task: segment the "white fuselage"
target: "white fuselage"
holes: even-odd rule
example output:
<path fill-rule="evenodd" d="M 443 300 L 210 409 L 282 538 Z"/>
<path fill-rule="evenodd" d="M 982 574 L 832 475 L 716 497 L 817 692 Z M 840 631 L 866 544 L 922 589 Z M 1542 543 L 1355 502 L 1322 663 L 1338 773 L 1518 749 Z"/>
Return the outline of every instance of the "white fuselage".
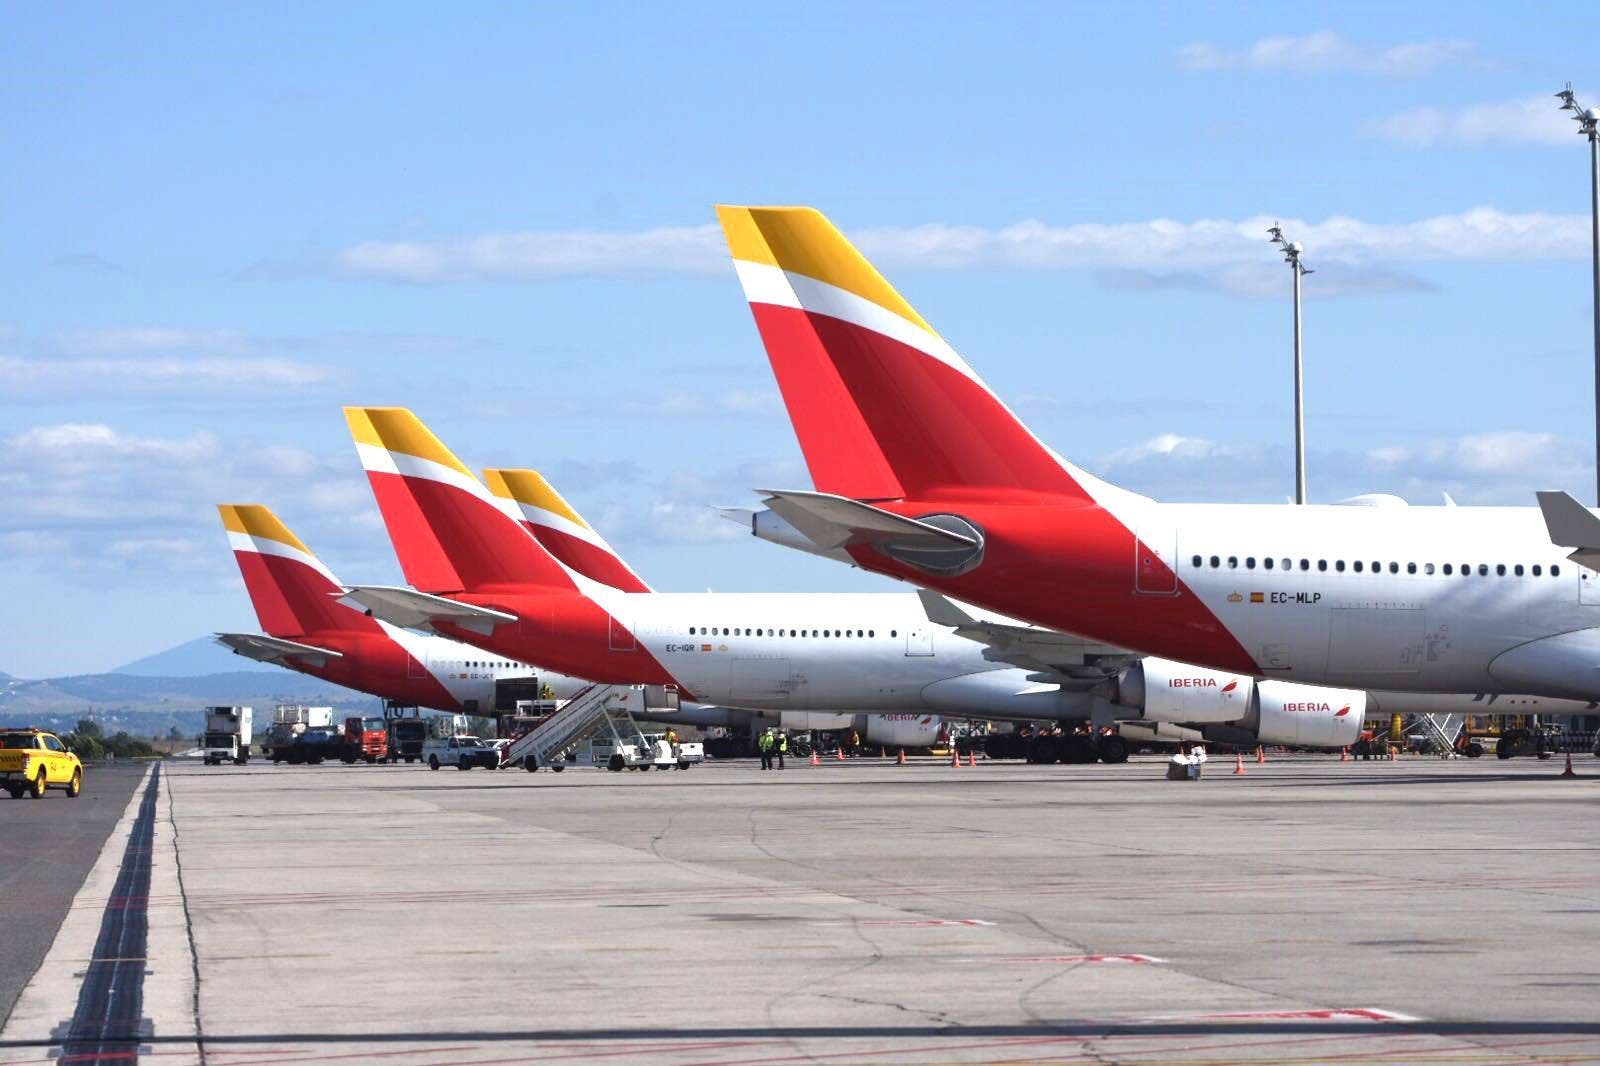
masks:
<path fill-rule="evenodd" d="M 1594 573 L 1565 559 L 1566 551 L 1551 544 L 1540 512 L 1534 508 L 1158 505 L 1145 513 L 1157 522 L 1139 521 L 1141 536 L 1171 547 L 1171 561 L 1183 585 L 1201 599 L 1259 665 L 1263 676 L 1341 687 L 1429 692 L 1518 693 L 1587 699 L 1600 696 L 1600 589 Z M 1160 611 L 1159 597 L 1151 596 L 1148 605 Z"/>

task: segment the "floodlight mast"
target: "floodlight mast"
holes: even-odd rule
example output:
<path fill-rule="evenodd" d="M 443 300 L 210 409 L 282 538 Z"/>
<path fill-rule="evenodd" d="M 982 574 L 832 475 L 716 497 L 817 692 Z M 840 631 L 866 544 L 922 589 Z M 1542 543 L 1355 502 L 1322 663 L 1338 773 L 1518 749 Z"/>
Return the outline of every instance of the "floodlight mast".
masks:
<path fill-rule="evenodd" d="M 1302 506 L 1307 502 L 1304 435 L 1302 320 L 1301 309 L 1301 280 L 1303 275 L 1315 273 L 1301 262 L 1303 247 L 1299 242 L 1285 239 L 1280 224 L 1275 223 L 1268 230 L 1270 242 L 1280 246 L 1293 275 L 1293 310 L 1294 356 L 1293 386 L 1294 398 L 1295 488 L 1295 503 Z"/>
<path fill-rule="evenodd" d="M 1591 154 L 1591 220 L 1593 313 L 1595 376 L 1596 458 L 1597 502 L 1600 502 L 1600 131 L 1600 109 L 1579 107 L 1570 81 L 1563 90 L 1554 95 L 1562 101 L 1559 109 L 1572 112 L 1572 117 L 1579 125 L 1579 134 L 1588 138 Z"/>

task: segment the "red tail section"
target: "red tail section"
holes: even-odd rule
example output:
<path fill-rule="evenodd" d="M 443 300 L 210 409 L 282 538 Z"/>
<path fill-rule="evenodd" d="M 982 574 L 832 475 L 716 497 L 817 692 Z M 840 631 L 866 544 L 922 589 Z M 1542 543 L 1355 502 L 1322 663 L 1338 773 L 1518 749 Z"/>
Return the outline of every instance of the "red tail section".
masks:
<path fill-rule="evenodd" d="M 492 587 L 541 586 L 570 590 L 575 587 L 569 576 L 518 521 L 503 512 L 480 482 L 410 411 L 402 408 L 346 408 L 346 417 L 407 580 L 421 591 L 444 594 Z"/>
<path fill-rule="evenodd" d="M 291 638 L 336 631 L 380 632 L 378 624 L 360 612 L 337 603 L 342 588 L 334 577 L 292 532 L 264 505 L 246 504 L 242 505 L 219 505 L 218 509 L 263 631 L 272 636 Z"/>
<path fill-rule="evenodd" d="M 932 498 L 976 489 L 1038 493 L 1087 499 L 1083 475 L 1046 448 L 983 383 L 968 365 L 822 215 L 810 209 L 719 207 L 719 214 L 736 266 L 817 488 L 853 498 Z"/>

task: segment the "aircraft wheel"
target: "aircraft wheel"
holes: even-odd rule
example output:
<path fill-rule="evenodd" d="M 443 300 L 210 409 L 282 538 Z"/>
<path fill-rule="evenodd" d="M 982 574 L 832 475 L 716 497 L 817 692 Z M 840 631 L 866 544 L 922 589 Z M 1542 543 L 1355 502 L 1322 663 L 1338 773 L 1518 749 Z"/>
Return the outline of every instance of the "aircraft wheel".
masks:
<path fill-rule="evenodd" d="M 1100 737 L 1096 746 L 1100 761 L 1107 764 L 1118 764 L 1127 762 L 1129 754 L 1127 742 L 1120 735 L 1109 734 Z"/>

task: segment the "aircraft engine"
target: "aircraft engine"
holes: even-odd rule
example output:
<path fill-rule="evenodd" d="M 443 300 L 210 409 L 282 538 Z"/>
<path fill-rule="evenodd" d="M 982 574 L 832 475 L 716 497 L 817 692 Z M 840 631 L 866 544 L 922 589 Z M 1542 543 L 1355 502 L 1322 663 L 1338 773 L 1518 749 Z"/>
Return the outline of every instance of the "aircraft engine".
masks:
<path fill-rule="evenodd" d="M 1367 694 L 1363 691 L 1336 689 L 1266 680 L 1257 686 L 1258 715 L 1257 730 L 1261 742 L 1309 747 L 1340 748 L 1353 744 L 1359 739 L 1365 717 Z"/>
<path fill-rule="evenodd" d="M 1111 702 L 1138 712 L 1135 717 L 1142 721 L 1180 723 L 1218 723 L 1239 721 L 1248 715 L 1256 682 L 1249 676 L 1201 668 L 1153 657 L 1147 657 L 1126 668 L 1119 674 Z"/>
<path fill-rule="evenodd" d="M 860 731 L 865 745 L 889 748 L 924 748 L 933 746 L 944 723 L 940 716 L 928 714 L 874 714 L 865 716 L 865 728 Z"/>

